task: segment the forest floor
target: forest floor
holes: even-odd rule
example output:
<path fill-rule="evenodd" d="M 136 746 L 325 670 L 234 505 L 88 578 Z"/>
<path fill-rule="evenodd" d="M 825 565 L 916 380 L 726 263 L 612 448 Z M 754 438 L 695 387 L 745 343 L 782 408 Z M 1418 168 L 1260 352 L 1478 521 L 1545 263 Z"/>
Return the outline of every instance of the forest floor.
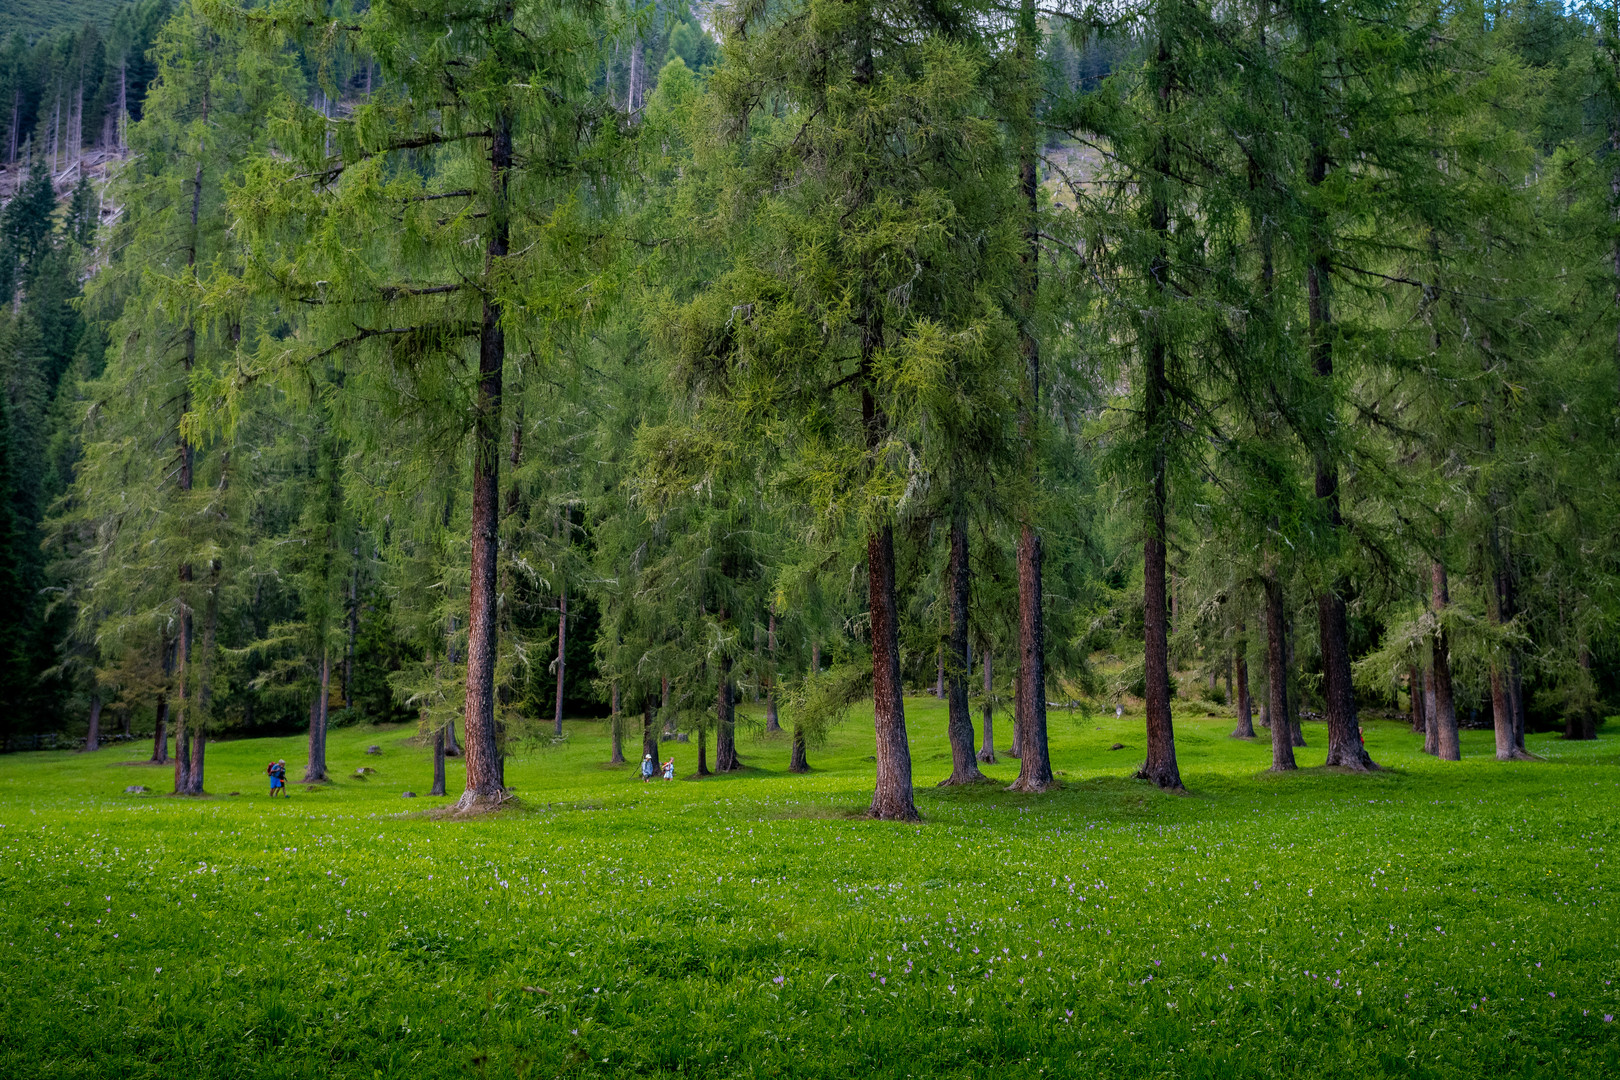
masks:
<path fill-rule="evenodd" d="M 125 786 L 172 787 L 166 770 L 122 763 L 142 747 L 0 757 L 0 1077 L 586 1077 L 678 1072 L 705 1076 L 1598 1077 L 1620 1075 L 1620 882 L 1610 848 L 1620 830 L 1620 722 L 1585 744 L 1532 735 L 1539 762 L 1496 764 L 1489 731 L 1464 733 L 1462 763 L 1432 761 L 1401 723 L 1370 722 L 1366 742 L 1386 772 L 1266 774 L 1269 746 L 1229 740 L 1230 718 L 1178 715 L 1178 753 L 1190 796 L 1166 795 L 1128 777 L 1142 755 L 1141 717 L 1052 712 L 1051 741 L 1062 788 L 1042 796 L 930 786 L 949 771 L 941 702 L 907 699 L 921 826 L 862 821 L 871 781 L 869 721 L 849 720 L 801 777 L 787 774 L 788 740 L 744 733 L 740 775 L 643 786 L 631 766 L 609 769 L 603 723 L 572 723 L 567 744 L 512 761 L 507 772 L 521 807 L 470 821 L 425 817 L 430 760 L 405 729 L 341 728 L 330 739 L 334 776 L 378 770 L 270 801 L 261 770 L 275 756 L 302 775 L 301 739 L 225 741 L 208 749 L 208 799 L 124 794 Z M 1302 765 L 1323 761 L 1325 728 L 1307 722 Z M 684 777 L 696 766 L 694 745 L 666 743 Z M 1009 782 L 1017 764 L 1005 759 L 987 771 Z"/>

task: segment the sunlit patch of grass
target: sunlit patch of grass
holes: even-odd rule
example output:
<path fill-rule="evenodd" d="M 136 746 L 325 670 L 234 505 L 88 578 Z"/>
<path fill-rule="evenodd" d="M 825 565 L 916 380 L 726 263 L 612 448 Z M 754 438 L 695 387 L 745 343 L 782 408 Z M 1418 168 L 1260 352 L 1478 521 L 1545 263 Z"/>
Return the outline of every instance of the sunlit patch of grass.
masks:
<path fill-rule="evenodd" d="M 787 774 L 788 741 L 743 734 L 744 775 L 643 785 L 632 766 L 609 770 L 603 725 L 575 723 L 565 746 L 508 764 L 521 809 L 472 820 L 433 820 L 423 812 L 455 800 L 400 797 L 427 789 L 431 764 L 408 730 L 338 730 L 330 751 L 336 782 L 270 802 L 260 776 L 269 757 L 303 760 L 299 739 L 226 742 L 209 748 L 209 789 L 246 794 L 203 801 L 122 793 L 130 783 L 168 789 L 163 771 L 124 764 L 130 750 L 0 757 L 0 1077 L 602 1076 L 671 1071 L 731 1076 L 1441 1076 L 1613 1074 L 1620 1044 L 1620 950 L 1610 852 L 1620 811 L 1620 738 L 1579 745 L 1533 736 L 1542 762 L 1495 764 L 1488 732 L 1465 732 L 1463 763 L 1434 762 L 1400 724 L 1368 724 L 1368 746 L 1389 771 L 1352 777 L 1324 770 L 1325 730 L 1308 723 L 1299 773 L 1268 776 L 1269 746 L 1228 740 L 1231 718 L 1177 715 L 1178 750 L 1192 798 L 1171 797 L 1129 777 L 1141 758 L 1140 716 L 1051 715 L 1058 789 L 1042 797 L 1006 793 L 1016 760 L 986 768 L 998 784 L 934 789 L 945 772 L 943 703 L 915 697 L 908 700 L 921 826 L 868 822 L 870 732 L 854 720 L 811 756 L 811 775 Z M 670 743 L 682 776 L 695 766 L 696 746 Z M 365 781 L 342 778 L 362 762 L 379 770 Z"/>

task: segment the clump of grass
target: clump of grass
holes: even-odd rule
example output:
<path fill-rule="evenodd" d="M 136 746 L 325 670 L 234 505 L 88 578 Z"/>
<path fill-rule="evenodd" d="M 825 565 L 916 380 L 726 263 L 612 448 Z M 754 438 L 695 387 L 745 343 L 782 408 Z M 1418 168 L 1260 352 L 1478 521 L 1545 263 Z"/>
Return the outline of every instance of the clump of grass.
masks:
<path fill-rule="evenodd" d="M 749 774 L 643 785 L 632 769 L 608 770 L 604 725 L 573 723 L 567 745 L 508 764 L 522 809 L 472 820 L 433 820 L 423 811 L 455 800 L 399 797 L 425 787 L 431 763 L 405 732 L 334 731 L 333 775 L 369 759 L 380 771 L 269 801 L 259 783 L 264 759 L 300 757 L 297 739 L 228 742 L 209 749 L 209 788 L 249 794 L 210 802 L 122 792 L 157 775 L 103 754 L 0 757 L 0 1074 L 9 1077 L 605 1076 L 664 1071 L 709 1075 L 1604 1076 L 1620 1058 L 1620 963 L 1610 854 L 1620 810 L 1620 740 L 1575 744 L 1532 736 L 1543 762 L 1495 764 L 1486 732 L 1464 732 L 1464 762 L 1437 763 L 1399 723 L 1369 724 L 1368 746 L 1389 771 L 1348 777 L 1320 769 L 1325 738 L 1300 751 L 1301 773 L 1268 777 L 1269 748 L 1229 740 L 1230 718 L 1178 716 L 1178 753 L 1193 799 L 1169 798 L 1130 777 L 1141 747 L 1140 716 L 1063 716 L 1052 723 L 1053 758 L 1064 783 L 1048 796 L 1006 794 L 1016 761 L 988 769 L 1004 785 L 934 790 L 945 738 L 942 702 L 908 700 L 922 826 L 860 820 L 870 785 L 870 737 L 856 721 L 836 729 L 807 777 L 786 773 L 786 742 L 742 737 Z"/>

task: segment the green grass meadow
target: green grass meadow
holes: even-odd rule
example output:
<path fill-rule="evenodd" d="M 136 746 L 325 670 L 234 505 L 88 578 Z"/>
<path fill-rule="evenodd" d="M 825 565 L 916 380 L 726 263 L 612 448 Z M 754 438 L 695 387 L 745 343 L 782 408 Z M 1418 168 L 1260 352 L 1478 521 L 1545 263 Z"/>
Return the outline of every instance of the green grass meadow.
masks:
<path fill-rule="evenodd" d="M 508 764 L 520 808 L 468 821 L 427 817 L 431 762 L 408 729 L 338 729 L 329 750 L 334 776 L 372 765 L 378 772 L 269 800 L 262 768 L 274 756 L 302 775 L 301 739 L 219 742 L 208 749 L 208 799 L 173 799 L 168 771 L 132 764 L 150 745 L 0 757 L 0 1074 L 4 1077 L 581 1077 L 674 1074 L 751 1077 L 1620 1077 L 1620 924 L 1612 849 L 1620 816 L 1620 724 L 1585 744 L 1532 735 L 1539 762 L 1496 764 L 1489 731 L 1463 733 L 1463 763 L 1432 761 L 1401 723 L 1369 722 L 1366 742 L 1387 771 L 1366 777 L 1322 771 L 1325 729 L 1308 723 L 1300 773 L 1268 776 L 1269 745 L 1230 741 L 1226 716 L 1178 716 L 1178 753 L 1190 796 L 1167 795 L 1128 777 L 1142 755 L 1141 717 L 1052 712 L 1050 738 L 1062 788 L 1041 797 L 931 786 L 949 771 L 942 702 L 915 696 L 907 702 L 922 825 L 869 823 L 871 720 L 851 719 L 800 778 L 787 773 L 788 741 L 742 734 L 743 774 L 642 785 L 633 766 L 608 768 L 605 724 L 573 723 L 567 744 Z M 683 777 L 695 767 L 695 746 L 668 743 Z M 988 769 L 1007 782 L 1016 761 Z"/>

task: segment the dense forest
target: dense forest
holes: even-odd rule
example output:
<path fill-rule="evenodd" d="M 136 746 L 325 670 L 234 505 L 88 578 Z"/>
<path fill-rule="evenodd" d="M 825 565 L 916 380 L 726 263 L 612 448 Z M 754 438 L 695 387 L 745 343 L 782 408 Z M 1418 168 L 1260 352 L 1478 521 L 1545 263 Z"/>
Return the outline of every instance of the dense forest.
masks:
<path fill-rule="evenodd" d="M 408 7 L 327 0 L 139 0 L 94 25 L 5 42 L 0 69 L 11 126 L 0 159 L 0 271 L 12 298 L 0 320 L 0 605 L 5 746 L 146 738 L 183 793 L 203 791 L 207 740 L 255 731 L 309 731 L 308 781 L 323 779 L 326 731 L 359 720 L 415 723 L 438 756 L 466 755 L 465 809 L 501 801 L 505 756 L 563 739 L 563 714 L 611 717 L 615 757 L 690 738 L 702 771 L 736 769 L 737 704 L 752 699 L 796 772 L 811 767 L 819 740 L 863 702 L 875 713 L 875 817 L 914 818 L 912 784 L 982 780 L 977 762 L 1013 755 L 1022 791 L 1051 785 L 1047 725 L 1133 699 L 1146 707 L 1145 780 L 1179 790 L 1173 712 L 1190 695 L 1232 710 L 1237 738 L 1268 738 L 1279 770 L 1309 734 L 1338 768 L 1377 769 L 1359 739 L 1362 712 L 1401 712 L 1442 760 L 1458 757 L 1458 726 L 1494 727 L 1498 759 L 1521 757 L 1527 728 L 1589 739 L 1616 697 L 1620 402 L 1620 13 L 1610 7 L 1363 0 L 948 5 L 811 0 L 705 8 L 433 0 Z M 951 775 L 914 775 L 906 740 L 906 690 L 949 700 Z"/>

